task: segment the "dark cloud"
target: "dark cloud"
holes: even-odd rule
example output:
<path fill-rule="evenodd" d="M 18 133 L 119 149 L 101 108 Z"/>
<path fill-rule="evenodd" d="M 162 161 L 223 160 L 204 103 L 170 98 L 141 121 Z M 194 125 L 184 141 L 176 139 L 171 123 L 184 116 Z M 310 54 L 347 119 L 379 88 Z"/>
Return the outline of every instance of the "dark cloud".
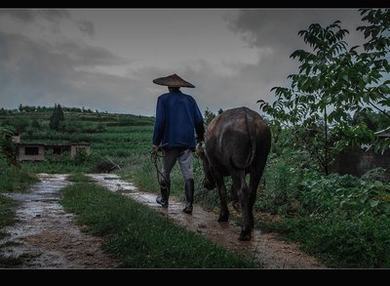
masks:
<path fill-rule="evenodd" d="M 254 100 L 261 98 L 269 101 L 273 101 L 273 93 L 269 92 L 272 87 L 286 84 L 286 76 L 297 71 L 297 62 L 289 58 L 292 52 L 298 49 L 309 49 L 298 35 L 299 30 L 307 29 L 310 24 L 314 23 L 318 23 L 324 26 L 328 25 L 337 20 L 341 20 L 341 26 L 346 28 L 351 32 L 346 40 L 349 42 L 351 47 L 357 44 L 363 44 L 363 38 L 361 33 L 356 31 L 356 27 L 361 24 L 361 18 L 357 9 L 263 9 L 259 10 L 244 10 L 235 15 L 226 18 L 229 27 L 235 32 L 251 47 L 259 50 L 259 60 L 254 63 L 241 66 L 237 75 L 235 82 L 251 85 L 253 89 L 245 89 L 250 95 L 248 96 Z M 256 92 L 257 96 L 253 96 Z"/>
<path fill-rule="evenodd" d="M 110 47 L 114 51 L 133 56 L 138 60 L 134 66 L 131 60 L 119 56 L 107 49 L 92 44 L 91 36 L 95 36 L 95 22 L 101 21 L 97 27 L 126 27 L 130 24 L 125 14 L 111 14 L 111 18 L 104 13 L 95 18 L 93 23 L 83 20 L 73 20 L 74 14 L 70 15 L 66 10 L 59 10 L 48 15 L 29 10 L 5 12 L 13 17 L 31 24 L 39 17 L 44 18 L 60 27 L 61 20 L 70 19 L 88 37 L 84 38 L 88 43 L 57 33 L 54 41 L 46 42 L 33 36 L 0 32 L 0 103 L 13 108 L 21 104 L 50 105 L 56 102 L 70 106 L 84 106 L 101 110 L 141 114 L 154 114 L 157 97 L 167 89 L 153 84 L 152 79 L 165 75 L 176 73 L 194 84 L 196 89 L 182 89 L 196 98 L 202 111 L 208 107 L 214 111 L 240 106 L 246 106 L 258 111 L 257 100 L 261 98 L 272 102 L 273 94 L 269 90 L 274 86 L 285 85 L 287 75 L 296 72 L 297 63 L 288 57 L 296 49 L 307 48 L 297 34 L 302 29 L 315 22 L 326 25 L 338 19 L 352 32 L 348 39 L 351 44 L 362 43 L 361 36 L 355 29 L 360 23 L 360 16 L 357 10 L 348 9 L 330 10 L 306 10 L 300 9 L 280 10 L 245 10 L 238 13 L 229 13 L 225 23 L 220 22 L 221 26 L 209 27 L 213 38 L 205 37 L 205 26 L 196 26 L 202 19 L 202 11 L 195 11 L 191 18 L 187 14 L 183 22 L 193 30 L 178 36 L 178 23 L 169 23 L 169 11 L 164 13 L 164 20 L 169 28 L 169 34 L 163 33 L 165 26 L 160 22 L 162 32 L 155 32 L 156 20 L 152 16 L 148 21 L 149 29 L 141 25 L 134 31 L 143 36 L 131 41 L 120 41 L 125 37 L 131 35 L 126 29 L 117 34 L 108 32 L 117 29 L 108 29 L 102 37 L 116 43 Z M 216 53 L 223 53 L 230 41 L 242 38 L 251 49 L 236 48 L 238 57 L 234 56 L 234 49 L 229 51 L 232 61 L 221 63 L 213 60 Z M 182 44 L 187 38 L 194 42 L 190 53 L 198 55 L 187 61 L 188 47 Z M 214 49 L 202 53 L 197 49 L 196 41 L 209 44 Z M 120 76 L 117 67 L 130 68 L 126 75 Z M 174 62 L 179 54 L 183 60 L 178 64 L 173 64 L 168 68 L 170 61 Z M 133 17 L 131 27 L 134 28 L 138 22 Z M 162 62 L 158 61 L 163 54 L 167 58 Z M 79 18 L 88 18 L 87 14 L 79 14 Z M 227 24 L 232 31 L 227 31 L 223 24 Z M 101 35 L 102 31 L 96 31 L 96 38 Z M 140 45 L 142 51 L 133 52 Z M 248 55 L 238 54 L 247 50 Z M 156 62 L 146 61 L 151 58 Z"/>
<path fill-rule="evenodd" d="M 22 9 L 1 9 L 0 12 L 0 16 L 8 15 L 24 22 L 30 22 L 34 20 L 36 16 L 36 15 L 32 10 Z"/>
<path fill-rule="evenodd" d="M 126 78 L 104 74 L 93 70 L 93 66 L 106 65 L 113 65 L 122 63 L 123 59 L 102 48 L 80 43 L 68 42 L 61 45 L 54 45 L 40 41 L 35 41 L 25 36 L 0 32 L 0 96 L 2 104 L 6 102 L 8 106 L 16 106 L 20 103 L 25 104 L 37 104 L 46 105 L 58 102 L 69 105 L 75 105 L 80 104 L 96 108 L 112 110 L 116 107 L 123 105 L 126 101 L 125 94 L 132 89 L 132 85 L 137 84 Z M 79 68 L 88 65 L 91 69 L 86 71 Z"/>
<path fill-rule="evenodd" d="M 88 21 L 79 21 L 78 24 L 78 28 L 79 26 L 80 31 L 91 37 L 94 36 L 95 32 L 94 26 L 92 22 Z"/>
<path fill-rule="evenodd" d="M 95 32 L 94 26 L 92 22 L 84 20 L 74 20 L 71 15 L 70 12 L 64 9 L 0 9 L 0 16 L 8 15 L 23 22 L 27 24 L 31 24 L 39 19 L 43 19 L 48 21 L 52 24 L 51 30 L 56 33 L 60 32 L 59 25 L 62 20 L 68 20 L 74 22 L 74 23 L 82 33 L 89 36 L 93 36 Z"/>
<path fill-rule="evenodd" d="M 69 61 L 75 66 L 107 66 L 127 64 L 131 62 L 130 60 L 116 55 L 104 48 L 90 45 L 79 41 L 68 40 L 60 43 L 52 47 L 53 51 L 59 53 L 68 58 Z"/>
<path fill-rule="evenodd" d="M 227 18 L 226 19 L 230 28 L 241 35 L 244 40 L 250 45 L 254 47 L 269 47 L 292 50 L 302 45 L 303 41 L 298 36 L 299 30 L 307 29 L 310 24 L 314 23 L 318 23 L 324 26 L 328 25 L 337 20 L 341 20 L 341 25 L 349 30 L 352 36 L 348 37 L 353 41 L 360 37 L 356 31 L 356 27 L 360 22 L 360 15 L 357 9 L 262 9 L 260 10 L 242 10 L 236 16 Z"/>
<path fill-rule="evenodd" d="M 51 9 L 49 10 L 34 10 L 37 14 L 37 15 L 42 17 L 52 22 L 57 22 L 63 19 L 71 19 L 71 15 L 70 14 L 67 10 L 59 9 Z"/>
<path fill-rule="evenodd" d="M 34 21 L 38 18 L 43 18 L 49 21 L 54 22 L 58 22 L 62 19 L 70 19 L 70 14 L 68 11 L 61 9 L 34 10 L 32 9 L 1 9 L 0 11 L 0 15 L 8 15 L 25 22 L 30 22 Z"/>

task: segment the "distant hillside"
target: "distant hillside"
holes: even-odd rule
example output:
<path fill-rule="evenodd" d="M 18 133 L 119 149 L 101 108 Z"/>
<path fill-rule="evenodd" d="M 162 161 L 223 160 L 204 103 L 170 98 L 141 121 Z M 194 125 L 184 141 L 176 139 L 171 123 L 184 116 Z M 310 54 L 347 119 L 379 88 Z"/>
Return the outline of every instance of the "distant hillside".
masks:
<path fill-rule="evenodd" d="M 49 149 L 45 151 L 45 160 L 41 162 L 33 161 L 22 162 L 23 167 L 33 172 L 57 173 L 76 172 L 102 172 L 102 167 L 106 166 L 104 170 L 114 162 L 122 167 L 127 165 L 136 166 L 143 164 L 149 158 L 148 153 L 151 145 L 154 120 L 153 117 L 125 114 L 94 112 L 82 109 L 62 107 L 64 118 L 55 129 L 50 128 L 50 118 L 53 113 L 53 108 L 22 107 L 21 110 L 10 110 L 0 109 L 0 125 L 19 133 L 21 143 L 58 144 L 64 144 L 86 142 L 91 144 L 91 154 L 87 156 L 80 156 L 73 160 L 66 153 L 55 154 Z"/>
<path fill-rule="evenodd" d="M 130 114 L 113 113 L 94 111 L 87 109 L 75 107 L 61 107 L 67 117 L 65 119 L 69 121 L 87 121 L 105 123 L 115 126 L 130 125 L 146 125 L 153 124 L 155 117 Z M 10 125 L 12 126 L 17 125 L 23 126 L 30 121 L 38 120 L 44 123 L 49 119 L 53 111 L 54 107 L 30 106 L 20 106 L 19 109 L 8 109 L 0 108 L 0 125 Z M 18 122 L 23 121 L 25 122 Z"/>
<path fill-rule="evenodd" d="M 101 112 L 93 111 L 80 108 L 70 107 L 62 107 L 65 120 L 61 122 L 60 129 L 56 131 L 49 128 L 49 124 L 50 118 L 53 112 L 53 108 L 45 107 L 24 106 L 16 110 L 12 110 L 0 109 L 0 126 L 8 127 L 20 134 L 24 143 L 49 143 L 78 142 L 82 141 L 90 142 L 94 141 L 91 136 L 98 133 L 111 132 L 106 128 L 114 127 L 151 126 L 154 124 L 154 117 L 143 116 L 139 115 Z"/>

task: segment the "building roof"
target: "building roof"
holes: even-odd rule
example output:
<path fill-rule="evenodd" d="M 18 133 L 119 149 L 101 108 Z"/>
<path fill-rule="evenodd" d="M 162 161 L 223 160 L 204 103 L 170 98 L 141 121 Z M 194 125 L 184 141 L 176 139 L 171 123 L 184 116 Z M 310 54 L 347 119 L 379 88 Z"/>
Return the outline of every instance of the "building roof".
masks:
<path fill-rule="evenodd" d="M 30 147 L 35 146 L 43 146 L 44 148 L 45 144 L 39 143 L 15 143 L 15 145 L 20 146 L 32 146 Z"/>

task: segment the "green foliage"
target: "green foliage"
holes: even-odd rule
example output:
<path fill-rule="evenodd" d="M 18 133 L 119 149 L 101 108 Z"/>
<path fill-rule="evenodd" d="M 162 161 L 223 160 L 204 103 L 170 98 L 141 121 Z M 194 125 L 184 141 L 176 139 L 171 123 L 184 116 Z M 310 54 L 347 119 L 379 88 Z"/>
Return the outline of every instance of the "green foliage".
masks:
<path fill-rule="evenodd" d="M 378 219 L 372 216 L 363 216 L 346 220 L 342 217 L 336 215 L 325 217 L 305 217 L 298 219 L 290 217 L 274 228 L 285 233 L 291 239 L 300 242 L 305 250 L 323 259 L 330 267 L 361 268 L 388 268 L 390 265 L 390 243 L 389 239 L 390 231 L 390 221 L 388 217 Z"/>
<path fill-rule="evenodd" d="M 260 191 L 254 209 L 280 215 L 282 219 L 277 222 L 265 223 L 268 229 L 283 233 L 285 237 L 300 242 L 303 248 L 310 253 L 322 258 L 329 266 L 338 267 L 390 267 L 390 247 L 389 242 L 390 228 L 388 227 L 390 214 L 390 182 L 383 180 L 384 169 L 378 169 L 368 172 L 361 178 L 346 175 L 342 176 L 335 174 L 324 176 L 310 166 L 310 162 L 305 154 L 286 151 L 280 156 L 271 155 L 265 174 L 265 189 Z"/>
<path fill-rule="evenodd" d="M 97 133 L 106 131 L 106 129 L 105 124 L 101 123 L 93 123 L 89 122 L 87 123 L 81 121 L 71 120 L 66 120 L 62 123 L 61 130 L 62 132 L 73 133 Z"/>
<path fill-rule="evenodd" d="M 146 154 L 149 149 L 150 140 L 153 127 L 153 118 L 143 116 L 120 114 L 78 112 L 74 112 L 73 108 L 64 107 L 63 110 L 66 110 L 66 120 L 62 121 L 58 131 L 49 128 L 49 119 L 51 115 L 48 108 L 32 111 L 25 111 L 21 112 L 15 111 L 7 111 L 7 114 L 0 117 L 0 126 L 10 126 L 6 122 L 13 122 L 19 119 L 27 119 L 33 123 L 35 121 L 39 123 L 40 128 L 28 127 L 21 135 L 22 142 L 27 143 L 61 144 L 83 142 L 91 142 L 91 155 L 86 159 L 76 163 L 75 161 L 70 159 L 69 154 L 57 155 L 47 154 L 45 162 L 22 162 L 23 167 L 31 172 L 66 173 L 76 171 L 93 172 L 99 164 L 108 158 L 127 170 L 127 166 L 137 170 L 138 166 L 150 157 Z M 123 118 L 132 120 L 127 122 L 129 125 L 120 126 L 116 124 Z M 54 111 L 53 106 L 50 111 Z"/>
<path fill-rule="evenodd" d="M 15 212 L 14 208 L 16 204 L 15 201 L 12 200 L 0 194 L 0 239 L 2 239 L 4 235 L 1 231 L 4 227 L 12 224 L 16 221 L 14 221 Z"/>
<path fill-rule="evenodd" d="M 271 104 L 259 99 L 261 109 L 269 115 L 283 127 L 292 127 L 296 129 L 295 136 L 295 141 L 299 141 L 302 148 L 308 151 L 327 175 L 328 167 L 338 152 L 347 147 L 363 144 L 372 144 L 377 147 L 379 142 L 374 135 L 375 130 L 366 124 L 354 124 L 351 114 L 359 113 L 363 110 L 379 110 L 385 117 L 390 117 L 385 111 L 390 105 L 388 97 L 390 90 L 390 81 L 382 79 L 390 70 L 387 57 L 390 40 L 389 9 L 382 9 L 372 10 L 362 9 L 363 21 L 367 21 L 373 25 L 358 27 L 369 41 L 364 45 L 365 52 L 357 53 L 358 45 L 348 50 L 348 44 L 344 41 L 345 35 L 349 33 L 346 29 L 341 28 L 339 20 L 326 27 L 316 24 L 311 24 L 307 30 L 303 30 L 298 33 L 309 46 L 310 50 L 298 50 L 292 53 L 290 57 L 299 61 L 299 68 L 298 73 L 289 75 L 291 87 L 275 87 L 271 89 L 276 94 L 276 100 Z M 390 141 L 381 141 L 380 147 L 381 151 L 390 147 Z"/>
<path fill-rule="evenodd" d="M 363 31 L 365 39 L 370 40 L 364 44 L 365 50 L 373 52 L 375 51 L 380 52 L 372 54 L 376 57 L 383 58 L 386 54 L 385 52 L 389 50 L 390 44 L 389 30 L 390 28 L 390 9 L 360 9 L 360 14 L 363 16 L 361 21 L 368 22 L 369 25 L 357 27 L 357 31 Z M 382 63 L 386 65 L 383 61 Z"/>
<path fill-rule="evenodd" d="M 206 126 L 217 116 L 207 108 L 206 109 L 204 113 L 204 122 Z"/>
<path fill-rule="evenodd" d="M 6 128 L 11 130 L 12 129 L 15 133 L 19 133 L 23 132 L 31 125 L 31 121 L 27 118 L 23 117 L 19 118 L 15 118 L 12 120 L 5 120 L 2 122 L 2 126 Z"/>
<path fill-rule="evenodd" d="M 258 198 L 255 204 L 255 209 L 268 212 L 275 214 L 291 215 L 297 213 L 297 207 L 300 188 L 305 175 L 309 172 L 313 172 L 316 168 L 315 164 L 311 163 L 309 155 L 303 151 L 297 152 L 290 148 L 287 148 L 279 155 L 272 153 L 269 156 L 263 178 L 265 186 L 258 194 Z"/>
<path fill-rule="evenodd" d="M 0 127 L 0 240 L 4 234 L 1 231 L 3 227 L 14 223 L 15 212 L 14 208 L 16 204 L 13 200 L 1 195 L 1 193 L 6 192 L 14 192 L 23 191 L 30 185 L 38 179 L 35 176 L 28 173 L 21 167 L 12 165 L 12 161 L 9 160 L 9 156 L 3 152 L 7 152 L 7 147 L 10 141 L 10 137 L 13 133 L 13 131 L 6 128 Z"/>
<path fill-rule="evenodd" d="M 104 247 L 122 261 L 122 267 L 180 268 L 249 267 L 254 267 L 254 264 L 210 242 L 202 236 L 184 229 L 174 224 L 168 219 L 160 215 L 150 208 L 117 194 L 112 193 L 101 187 L 91 184 L 80 183 L 67 187 L 64 191 L 64 196 L 62 202 L 66 210 L 74 212 L 78 215 L 77 220 L 82 224 L 88 226 L 90 232 L 108 238 Z"/>
<path fill-rule="evenodd" d="M 40 129 L 41 127 L 41 126 L 38 120 L 34 119 L 31 123 L 31 127 L 35 129 Z"/>
<path fill-rule="evenodd" d="M 75 155 L 74 158 L 73 158 L 76 165 L 83 165 L 89 158 L 89 156 L 85 150 L 78 150 Z"/>
<path fill-rule="evenodd" d="M 20 192 L 26 189 L 28 186 L 37 181 L 36 176 L 27 171 L 23 168 L 17 167 L 9 164 L 6 159 L 4 155 L 0 151 L 0 192 Z"/>
<path fill-rule="evenodd" d="M 7 164 L 16 166 L 17 164 L 15 156 L 15 147 L 12 143 L 12 136 L 16 133 L 11 128 L 1 127 L 0 128 L 0 161 L 3 161 L 2 160 Z M 0 165 L 0 174 L 5 167 Z"/>

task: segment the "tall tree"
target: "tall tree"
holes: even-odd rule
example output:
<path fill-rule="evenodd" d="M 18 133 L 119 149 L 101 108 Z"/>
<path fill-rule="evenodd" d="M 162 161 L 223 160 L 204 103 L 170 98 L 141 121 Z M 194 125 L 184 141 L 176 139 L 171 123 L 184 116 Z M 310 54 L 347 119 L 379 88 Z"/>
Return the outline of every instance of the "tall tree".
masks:
<path fill-rule="evenodd" d="M 371 21 L 376 23 L 378 31 L 384 31 L 379 40 L 382 44 L 369 40 L 370 45 L 365 44 L 365 49 L 379 46 L 380 50 L 358 53 L 356 46 L 349 49 L 344 39 L 348 31 L 340 27 L 340 21 L 336 21 L 327 27 L 323 27 L 318 24 L 311 24 L 309 28 L 298 33 L 310 47 L 310 51 L 298 50 L 292 53 L 290 57 L 298 60 L 300 64 L 298 73 L 288 76 L 291 82 L 290 88 L 275 87 L 270 90 L 275 91 L 276 99 L 272 105 L 263 100 L 259 100 L 261 109 L 281 124 L 295 129 L 295 141 L 309 152 L 318 162 L 326 174 L 329 172 L 329 165 L 340 150 L 349 146 L 359 145 L 363 143 L 371 143 L 375 140 L 374 132 L 361 122 L 357 125 L 353 125 L 352 115 L 364 109 L 371 109 L 376 108 L 378 104 L 382 106 L 388 105 L 389 81 L 383 80 L 383 74 L 390 69 L 386 57 L 388 50 L 384 48 L 388 43 L 385 31 L 389 32 L 388 22 L 375 19 L 383 17 L 388 18 L 388 10 L 383 13 L 371 13 Z M 370 32 L 364 35 L 378 35 L 382 32 L 373 32 L 372 27 L 366 27 Z M 368 11 L 361 11 L 363 15 Z"/>
<path fill-rule="evenodd" d="M 60 121 L 63 121 L 64 119 L 64 113 L 62 108 L 60 104 L 58 104 L 57 107 L 58 116 Z"/>
<path fill-rule="evenodd" d="M 52 115 L 51 114 L 49 125 L 50 128 L 57 131 L 59 130 L 61 121 L 65 120 L 64 119 L 64 115 L 62 109 L 60 105 L 55 104 Z"/>

